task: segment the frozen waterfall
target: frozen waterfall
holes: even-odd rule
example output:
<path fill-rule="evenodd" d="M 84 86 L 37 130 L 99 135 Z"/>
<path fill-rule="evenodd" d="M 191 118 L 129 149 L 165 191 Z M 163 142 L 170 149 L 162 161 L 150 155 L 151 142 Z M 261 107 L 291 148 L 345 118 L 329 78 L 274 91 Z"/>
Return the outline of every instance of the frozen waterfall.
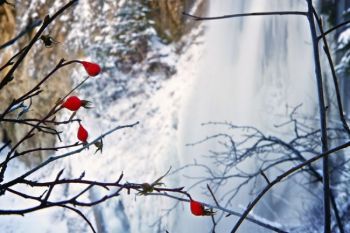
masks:
<path fill-rule="evenodd" d="M 306 117 L 315 113 L 316 97 L 313 70 L 312 48 L 309 27 L 306 17 L 300 16 L 256 16 L 251 17 L 224 19 L 204 22 L 207 29 L 205 35 L 205 50 L 199 69 L 199 74 L 192 87 L 192 91 L 180 118 L 180 158 L 183 165 L 198 160 L 210 150 L 215 150 L 217 143 L 209 143 L 188 147 L 184 144 L 198 141 L 219 131 L 214 127 L 202 127 L 201 123 L 212 121 L 228 121 L 238 125 L 249 125 L 257 127 L 267 133 L 282 135 L 287 132 L 279 131 L 272 125 L 282 122 L 287 119 L 291 108 L 303 104 L 297 112 Z M 222 0 L 220 1 L 210 1 L 208 16 L 215 16 L 238 13 L 273 11 L 286 11 L 291 10 L 306 11 L 307 6 L 304 0 L 295 1 L 283 0 Z M 259 215 L 272 221 L 279 217 L 278 221 L 283 224 L 282 219 L 290 219 L 290 224 L 297 223 L 295 214 L 288 210 L 288 202 L 298 205 L 301 203 L 293 203 L 293 198 L 296 194 L 298 188 L 291 188 L 291 182 L 276 188 L 275 196 L 282 196 L 283 201 L 273 201 L 267 198 L 262 203 L 256 210 Z M 196 219 L 185 217 L 180 218 L 179 222 L 187 222 L 187 224 L 178 224 L 178 229 L 174 232 L 205 232 L 212 224 L 210 219 Z M 254 196 L 249 194 L 249 186 L 234 199 L 233 209 L 239 212 L 243 212 L 244 208 Z M 235 217 L 223 218 L 225 223 L 220 226 L 218 232 L 226 232 L 231 229 L 236 221 Z M 245 221 L 240 232 L 266 232 L 266 230 Z M 193 196 L 206 201 L 212 201 L 210 197 L 200 194 L 203 190 L 197 187 L 192 190 Z M 254 169 L 256 161 L 252 158 L 242 165 L 247 169 Z M 206 176 L 195 169 L 185 174 L 196 177 Z M 213 166 L 211 159 L 203 159 L 208 166 Z M 188 185 L 192 184 L 193 180 L 183 179 L 184 184 Z M 200 186 L 205 187 L 205 183 Z"/>

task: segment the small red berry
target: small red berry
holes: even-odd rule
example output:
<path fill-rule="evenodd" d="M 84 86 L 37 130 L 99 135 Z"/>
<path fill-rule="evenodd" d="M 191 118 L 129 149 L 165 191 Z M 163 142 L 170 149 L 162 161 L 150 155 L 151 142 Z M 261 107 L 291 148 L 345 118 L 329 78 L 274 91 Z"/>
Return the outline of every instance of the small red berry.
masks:
<path fill-rule="evenodd" d="M 98 64 L 90 62 L 83 61 L 79 62 L 83 65 L 87 73 L 91 76 L 96 76 L 101 72 L 101 68 Z"/>
<path fill-rule="evenodd" d="M 62 107 L 66 108 L 72 111 L 77 111 L 82 105 L 82 100 L 81 100 L 76 96 L 70 96 L 62 105 Z"/>
<path fill-rule="evenodd" d="M 190 201 L 190 205 L 191 213 L 196 216 L 210 216 L 215 214 L 215 212 L 214 211 L 210 209 L 206 209 L 203 204 L 192 199 Z"/>
<path fill-rule="evenodd" d="M 190 204 L 191 213 L 196 216 L 201 216 L 206 215 L 204 206 L 200 203 L 196 201 L 192 200 L 191 199 Z"/>
<path fill-rule="evenodd" d="M 77 138 L 81 141 L 85 143 L 87 142 L 88 134 L 87 130 L 79 123 L 79 127 L 77 135 Z"/>
<path fill-rule="evenodd" d="M 62 105 L 63 108 L 66 108 L 72 111 L 76 111 L 81 107 L 87 108 L 87 109 L 91 108 L 91 102 L 86 100 L 82 100 L 80 99 L 76 96 L 70 96 Z"/>

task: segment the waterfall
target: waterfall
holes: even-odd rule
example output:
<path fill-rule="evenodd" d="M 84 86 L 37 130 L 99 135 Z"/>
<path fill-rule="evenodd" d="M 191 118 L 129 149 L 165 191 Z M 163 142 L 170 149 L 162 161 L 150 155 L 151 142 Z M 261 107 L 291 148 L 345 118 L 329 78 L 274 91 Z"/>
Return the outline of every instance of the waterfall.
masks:
<path fill-rule="evenodd" d="M 212 160 L 202 158 L 210 150 L 214 150 L 218 145 L 214 142 L 187 147 L 183 145 L 197 141 L 218 132 L 216 127 L 202 127 L 201 123 L 212 121 L 228 121 L 238 125 L 250 125 L 258 128 L 266 133 L 288 137 L 288 131 L 275 129 L 274 125 L 286 121 L 292 108 L 302 104 L 298 110 L 299 114 L 305 117 L 313 115 L 316 110 L 316 92 L 312 54 L 312 47 L 309 27 L 306 17 L 300 16 L 255 16 L 253 17 L 224 19 L 204 22 L 207 29 L 205 35 L 205 51 L 199 69 L 200 73 L 193 84 L 191 94 L 182 112 L 180 123 L 179 143 L 180 159 L 183 165 L 191 163 L 195 160 L 200 160 L 209 166 L 214 166 Z M 220 0 L 222 1 L 210 1 L 208 16 L 214 16 L 239 13 L 270 11 L 306 11 L 306 2 L 302 0 Z M 288 187 L 292 183 L 276 186 L 273 191 L 275 196 L 282 196 L 283 201 L 277 201 L 270 198 L 264 199 L 260 207 L 255 210 L 263 217 L 272 221 L 276 220 L 283 225 L 283 220 L 290 219 L 289 225 L 298 224 L 296 213 L 292 211 L 285 202 L 291 202 L 297 209 L 301 210 L 301 203 L 297 203 L 295 195 L 302 193 L 301 189 Z M 184 221 L 189 224 L 179 224 L 175 232 L 207 232 L 213 224 L 209 218 L 194 218 L 188 215 L 179 217 L 178 222 Z M 231 209 L 242 213 L 244 208 L 256 194 L 250 195 L 249 190 L 253 187 L 249 186 L 242 190 L 237 196 Z M 218 232 L 226 232 L 232 228 L 237 218 L 229 217 L 224 219 Z M 246 221 L 239 232 L 269 232 Z M 190 191 L 192 197 L 208 202 L 212 201 L 210 197 L 202 195 L 202 189 L 196 187 Z M 198 177 L 206 175 L 200 169 L 186 170 L 186 175 Z M 252 158 L 243 164 L 245 169 L 254 169 L 257 162 Z M 189 186 L 195 182 L 185 177 L 182 184 Z M 268 174 L 272 177 L 277 174 Z M 206 182 L 200 186 L 205 187 Z"/>

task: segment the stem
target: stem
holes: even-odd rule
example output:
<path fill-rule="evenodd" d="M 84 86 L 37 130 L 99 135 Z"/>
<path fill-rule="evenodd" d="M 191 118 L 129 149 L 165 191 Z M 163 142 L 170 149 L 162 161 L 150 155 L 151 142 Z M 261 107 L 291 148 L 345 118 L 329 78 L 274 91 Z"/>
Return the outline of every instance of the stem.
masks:
<path fill-rule="evenodd" d="M 331 71 L 334 85 L 336 94 L 337 104 L 338 108 L 339 116 L 344 128 L 347 132 L 350 137 L 350 129 L 346 121 L 344 114 L 343 106 L 342 102 L 338 83 L 338 79 L 336 73 L 334 64 L 331 56 L 329 47 L 323 28 L 322 22 L 317 13 L 315 9 L 313 7 L 313 14 L 314 14 L 321 34 L 321 38 L 323 41 L 324 47 L 324 51 L 327 57 Z"/>
<path fill-rule="evenodd" d="M 314 14 L 320 31 L 324 46 L 324 51 L 327 57 L 331 71 L 334 85 L 336 93 L 337 104 L 338 108 L 339 116 L 344 128 L 347 132 L 350 137 L 350 129 L 346 121 L 344 114 L 343 108 L 343 104 L 341 99 L 339 87 L 338 83 L 338 79 L 336 73 L 334 65 L 330 52 L 329 46 L 326 37 L 326 33 L 324 32 L 322 22 L 315 9 L 313 7 L 313 14 Z M 340 233 L 345 233 L 344 229 L 336 202 L 332 190 L 331 191 L 330 196 L 333 209 L 336 220 L 339 230 Z"/>
<path fill-rule="evenodd" d="M 41 92 L 40 89 L 41 85 L 47 81 L 52 75 L 65 66 L 78 62 L 80 61 L 74 60 L 66 62 L 65 62 L 64 58 L 63 60 L 62 58 L 52 71 L 48 74 L 38 83 L 30 90 L 19 98 L 11 102 L 13 103 L 9 104 L 5 111 L 0 115 L 0 120 L 3 120 L 6 115 L 7 114 L 11 111 L 10 110 L 14 105 L 26 100 L 27 99 L 40 93 Z M 88 79 L 86 79 L 74 89 L 73 90 L 77 89 L 81 85 Z M 63 98 L 63 99 L 67 97 L 71 92 L 70 93 Z"/>
<path fill-rule="evenodd" d="M 20 32 L 17 36 L 12 39 L 1 45 L 0 46 L 0 50 L 1 50 L 13 44 L 19 39 L 25 35 L 30 31 L 34 29 L 34 28 L 39 26 L 42 22 L 41 20 L 37 20 L 31 24 L 26 26 L 25 29 Z"/>
<path fill-rule="evenodd" d="M 106 136 L 118 130 L 125 128 L 131 128 L 140 123 L 138 122 L 135 123 L 127 125 L 118 126 L 112 129 L 98 137 L 96 139 L 80 148 L 60 155 L 50 157 L 48 159 L 37 166 L 18 177 L 4 184 L 0 185 L 0 190 L 4 190 L 11 186 L 16 184 L 28 176 L 39 170 L 45 166 L 57 160 L 73 155 L 79 153 L 85 149 L 92 145 Z"/>
<path fill-rule="evenodd" d="M 63 100 L 66 98 L 72 93 L 86 82 L 89 78 L 89 76 L 86 77 L 86 78 L 75 87 L 65 95 L 62 99 Z"/>
<path fill-rule="evenodd" d="M 317 37 L 318 40 L 322 39 L 322 37 L 327 35 L 337 29 L 350 23 L 350 20 L 346 20 L 348 21 L 344 21 L 344 22 L 337 25 L 332 28 L 331 28 L 325 32 L 321 34 L 321 35 Z"/>
<path fill-rule="evenodd" d="M 257 16 L 276 15 L 298 15 L 307 16 L 307 12 L 293 11 L 278 11 L 274 12 L 258 12 L 248 13 L 236 14 L 226 15 L 211 17 L 203 17 L 192 15 L 188 13 L 184 12 L 182 14 L 191 18 L 198 21 L 207 20 L 213 20 L 231 18 L 241 17 L 252 16 Z"/>
<path fill-rule="evenodd" d="M 324 223 L 325 221 L 324 232 L 327 233 L 331 233 L 331 225 L 330 202 L 329 172 L 328 169 L 328 155 L 335 152 L 350 146 L 350 142 L 341 145 L 331 150 L 328 150 L 327 135 L 326 113 L 322 80 L 321 69 L 319 54 L 318 41 L 317 37 L 315 24 L 313 16 L 313 11 L 312 0 L 306 0 L 308 5 L 308 10 L 307 15 L 310 27 L 313 45 L 314 58 L 315 66 L 315 70 L 318 92 L 319 101 L 320 115 L 321 132 L 322 154 L 321 154 L 298 165 L 288 170 L 267 185 L 252 202 L 248 205 L 246 209 L 235 225 L 231 232 L 231 233 L 235 233 L 238 229 L 242 223 L 247 217 L 250 212 L 265 194 L 275 185 L 281 181 L 286 177 L 317 160 L 323 158 L 323 177 L 324 199 Z"/>
<path fill-rule="evenodd" d="M 311 34 L 313 47 L 314 60 L 315 64 L 315 72 L 317 84 L 318 97 L 319 101 L 319 108 L 320 120 L 321 132 L 322 154 L 328 150 L 327 133 L 326 113 L 324 97 L 323 84 L 321 70 L 319 51 L 318 42 L 315 23 L 314 20 L 312 0 L 307 0 L 308 8 L 308 20 L 310 27 Z M 330 188 L 329 167 L 329 163 L 328 158 L 326 155 L 323 159 L 323 187 L 324 209 L 324 233 L 331 233 L 331 214 L 330 205 L 331 207 L 330 198 Z"/>

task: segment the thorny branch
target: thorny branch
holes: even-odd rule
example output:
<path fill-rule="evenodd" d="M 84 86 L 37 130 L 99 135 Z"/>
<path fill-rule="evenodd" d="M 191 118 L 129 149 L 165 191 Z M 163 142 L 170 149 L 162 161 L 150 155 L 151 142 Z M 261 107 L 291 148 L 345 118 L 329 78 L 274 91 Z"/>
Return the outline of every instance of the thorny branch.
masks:
<path fill-rule="evenodd" d="M 25 133 L 23 137 L 13 144 L 9 140 L 0 148 L 0 152 L 4 152 L 4 149 L 9 148 L 9 152 L 7 152 L 0 165 L 0 195 L 6 195 L 9 193 L 18 197 L 32 200 L 37 202 L 37 204 L 28 208 L 10 209 L 2 209 L 0 206 L 0 215 L 9 215 L 11 214 L 22 215 L 43 209 L 54 207 L 64 208 L 73 211 L 85 220 L 93 232 L 96 232 L 91 222 L 77 207 L 88 207 L 96 205 L 114 197 L 118 196 L 121 190 L 125 189 L 129 192 L 132 190 L 141 191 L 142 184 L 127 183 L 121 184 L 122 174 L 117 181 L 111 183 L 88 180 L 83 179 L 84 175 L 77 179 L 62 179 L 63 170 L 57 173 L 56 177 L 53 181 L 43 182 L 31 180 L 28 176 L 37 172 L 53 162 L 78 153 L 116 131 L 126 128 L 130 128 L 138 124 L 138 122 L 132 124 L 117 126 L 104 133 L 89 143 L 75 143 L 68 145 L 49 147 L 43 147 L 27 149 L 20 152 L 17 150 L 21 144 L 36 134 L 36 131 L 49 135 L 55 135 L 60 139 L 60 132 L 54 126 L 76 122 L 80 122 L 80 119 L 71 119 L 67 121 L 56 121 L 56 115 L 62 108 L 62 101 L 75 90 L 88 80 L 87 78 L 70 91 L 61 99 L 56 102 L 46 114 L 40 119 L 20 118 L 32 105 L 26 106 L 23 102 L 41 94 L 41 86 L 60 69 L 68 65 L 79 62 L 76 60 L 66 61 L 62 58 L 51 72 L 44 77 L 31 89 L 10 103 L 0 115 L 0 123 L 19 124 L 30 126 L 29 131 Z M 13 75 L 34 44 L 40 37 L 45 28 L 67 9 L 79 1 L 73 0 L 66 4 L 51 17 L 46 15 L 40 28 L 30 42 L 23 48 L 14 55 L 0 68 L 0 72 L 9 67 L 11 67 L 0 83 L 0 90 L 8 83 L 14 80 Z M 43 151 L 58 151 L 71 148 L 79 148 L 65 153 L 52 156 L 41 164 L 29 169 L 28 171 L 16 178 L 4 181 L 4 175 L 10 161 L 28 154 Z M 72 197 L 57 201 L 53 201 L 54 189 L 59 186 L 65 186 L 71 184 L 88 186 L 76 194 Z M 96 200 L 88 202 L 79 201 L 87 191 L 95 187 L 100 187 L 112 191 L 108 194 Z M 46 190 L 39 196 L 31 195 L 28 189 L 23 190 L 17 188 L 21 183 L 36 188 L 40 188 Z M 173 189 L 167 188 L 154 187 L 154 191 L 161 192 L 183 192 L 181 187 Z M 10 113 L 16 111 L 23 108 L 16 120 L 6 116 Z M 17 37 L 1 46 L 5 47 L 11 45 L 27 31 L 23 31 Z M 40 21 L 37 21 L 32 25 L 25 30 L 30 30 L 38 25 Z M 113 191 L 113 188 L 118 189 Z"/>

